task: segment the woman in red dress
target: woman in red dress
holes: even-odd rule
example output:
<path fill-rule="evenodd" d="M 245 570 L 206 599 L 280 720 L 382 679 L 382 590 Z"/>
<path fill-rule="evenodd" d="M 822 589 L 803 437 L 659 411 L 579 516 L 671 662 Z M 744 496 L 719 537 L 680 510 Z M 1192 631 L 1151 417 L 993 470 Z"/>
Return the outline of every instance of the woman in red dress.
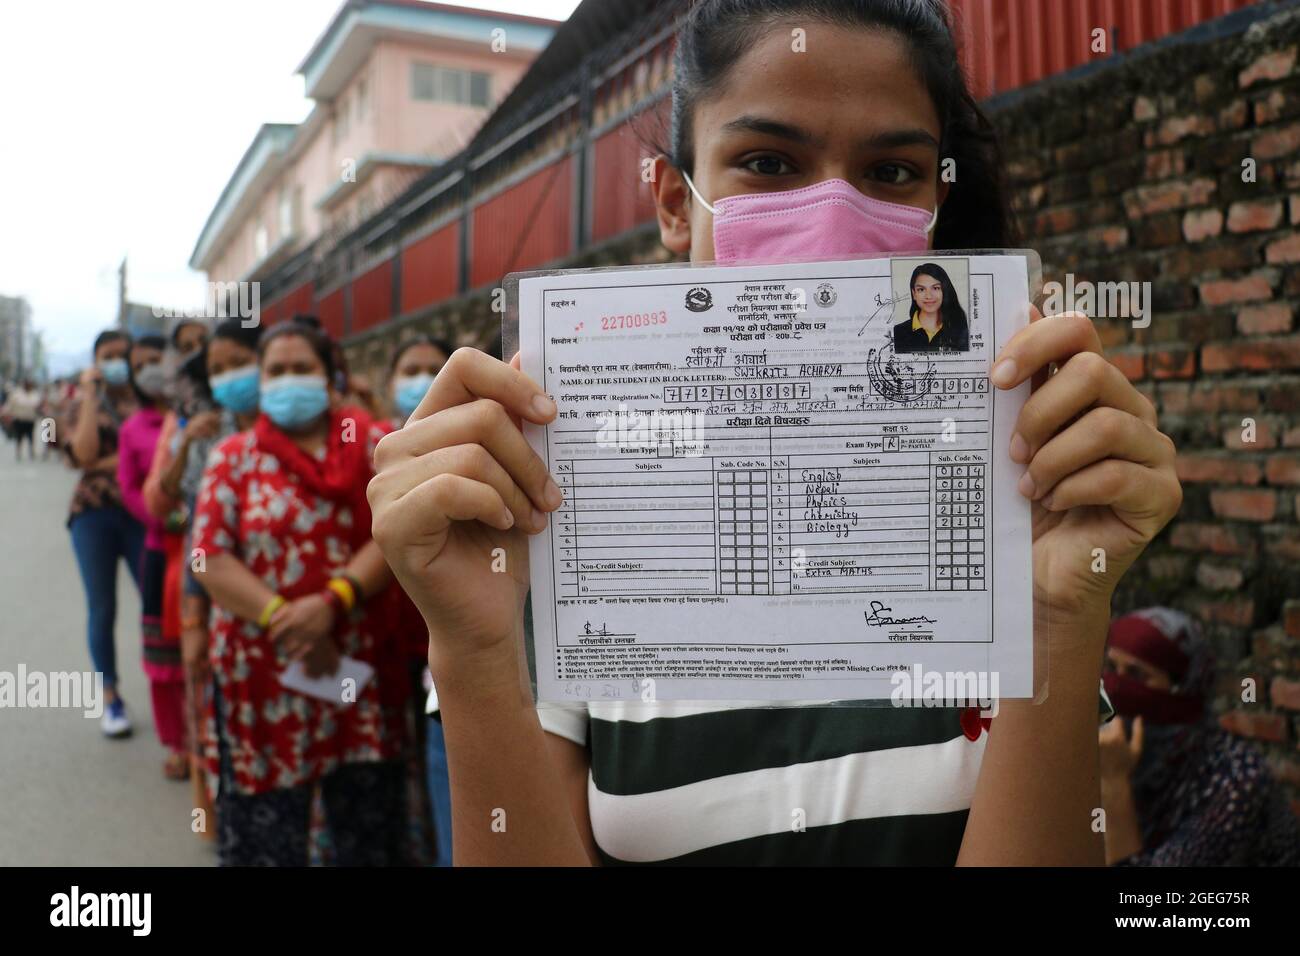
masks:
<path fill-rule="evenodd" d="M 404 832 L 402 745 L 405 683 L 390 663 L 401 658 L 381 643 L 395 638 L 390 624 L 394 597 L 390 570 L 370 536 L 371 517 L 366 495 L 374 446 L 384 430 L 342 408 L 331 409 L 329 386 L 334 370 L 328 340 L 312 328 L 290 323 L 268 331 L 259 345 L 261 415 L 252 429 L 221 441 L 210 457 L 196 505 L 193 546 L 207 565 L 197 576 L 213 600 L 210 655 L 215 684 L 209 738 L 218 745 L 207 757 L 212 778 L 219 781 L 216 803 L 219 854 L 223 865 L 307 865 L 310 805 L 315 784 L 319 784 L 339 865 L 391 865 L 402 861 Z M 367 683 L 340 681 L 335 702 L 283 687 L 280 676 L 296 661 L 310 678 L 337 674 L 341 654 L 374 666 L 375 674 Z"/>

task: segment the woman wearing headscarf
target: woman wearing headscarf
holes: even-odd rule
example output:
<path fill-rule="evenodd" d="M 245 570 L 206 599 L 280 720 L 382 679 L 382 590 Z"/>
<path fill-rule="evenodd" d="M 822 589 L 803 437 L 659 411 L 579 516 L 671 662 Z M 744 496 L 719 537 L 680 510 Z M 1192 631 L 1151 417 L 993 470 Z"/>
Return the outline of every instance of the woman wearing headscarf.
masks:
<path fill-rule="evenodd" d="M 404 857 L 403 712 L 409 695 L 400 674 L 394 676 L 384 644 L 393 641 L 391 573 L 370 535 L 371 518 L 366 493 L 374 447 L 384 430 L 330 404 L 333 361 L 328 339 L 304 324 L 286 323 L 266 332 L 259 345 L 260 413 L 252 429 L 223 440 L 210 455 L 195 508 L 193 548 L 205 561 L 197 577 L 214 602 L 209 659 L 215 680 L 211 718 L 218 747 L 209 754 L 209 770 L 220 783 L 216 798 L 220 861 L 225 865 L 307 865 L 311 801 L 319 784 L 336 862 L 341 865 L 393 865 Z M 370 681 L 341 687 L 338 698 L 326 700 L 285 687 L 280 679 L 294 663 L 310 678 L 336 674 L 342 654 L 375 668 Z"/>
<path fill-rule="evenodd" d="M 1110 628 L 1104 686 L 1119 717 L 1103 727 L 1100 735 L 1102 798 L 1106 816 L 1105 840 L 1107 864 L 1153 866 L 1300 865 L 1300 829 L 1258 749 L 1218 727 L 1208 706 L 1214 673 L 1214 656 L 1195 619 L 1170 608 L 1152 608 L 1119 617 Z"/>

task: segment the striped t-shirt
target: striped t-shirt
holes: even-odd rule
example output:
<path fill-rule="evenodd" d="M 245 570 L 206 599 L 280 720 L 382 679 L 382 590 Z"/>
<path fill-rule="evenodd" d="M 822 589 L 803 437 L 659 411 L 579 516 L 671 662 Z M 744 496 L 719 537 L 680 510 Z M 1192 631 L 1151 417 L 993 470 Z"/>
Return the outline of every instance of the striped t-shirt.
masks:
<path fill-rule="evenodd" d="M 543 729 L 589 749 L 591 764 L 588 792 L 591 827 L 605 864 L 786 865 L 953 865 L 957 859 L 988 735 L 982 728 L 974 741 L 963 731 L 959 709 L 807 705 L 779 707 L 715 704 L 612 702 L 538 707 Z M 1111 715 L 1103 694 L 1103 717 Z"/>

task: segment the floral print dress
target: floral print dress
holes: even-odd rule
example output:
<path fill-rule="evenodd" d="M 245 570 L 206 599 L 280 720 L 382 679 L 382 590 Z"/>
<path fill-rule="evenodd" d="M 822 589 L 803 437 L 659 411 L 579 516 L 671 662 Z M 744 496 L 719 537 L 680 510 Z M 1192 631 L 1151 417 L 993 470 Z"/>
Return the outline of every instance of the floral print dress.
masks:
<path fill-rule="evenodd" d="M 362 619 L 342 621 L 333 632 L 341 653 L 371 664 L 377 673 L 349 706 L 335 705 L 285 689 L 278 680 L 290 661 L 255 622 L 244 621 L 213 603 L 210 654 L 217 694 L 206 715 L 205 753 L 211 780 L 220 780 L 221 761 L 216 736 L 219 731 L 230 761 L 228 778 L 237 793 L 250 795 L 312 783 L 344 764 L 396 759 L 403 744 L 403 712 L 395 705 L 393 654 L 386 646 L 391 634 L 392 587 L 367 601 Z M 322 591 L 331 577 L 341 574 L 357 550 L 369 540 L 369 529 L 355 526 L 353 508 L 311 492 L 275 455 L 262 447 L 255 429 L 226 438 L 213 449 L 195 506 L 193 547 L 209 560 L 217 554 L 232 554 L 272 590 L 290 600 Z M 367 463 L 383 430 L 371 426 L 356 438 L 367 441 Z M 371 474 L 358 476 L 362 490 Z"/>

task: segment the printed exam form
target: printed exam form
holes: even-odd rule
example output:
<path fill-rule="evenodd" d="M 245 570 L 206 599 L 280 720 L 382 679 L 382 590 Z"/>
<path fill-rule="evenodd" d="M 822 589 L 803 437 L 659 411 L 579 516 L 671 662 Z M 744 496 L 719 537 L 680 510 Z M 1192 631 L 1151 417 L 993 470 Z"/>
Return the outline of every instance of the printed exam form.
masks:
<path fill-rule="evenodd" d="M 557 703 L 598 699 L 731 701 L 876 700 L 890 698 L 900 671 L 995 673 L 1000 697 L 1033 696 L 1030 505 L 1015 489 L 1023 469 L 1006 452 L 1028 385 L 998 393 L 987 377 L 1000 347 L 1029 321 L 1029 263 L 1023 255 L 936 256 L 748 267 L 624 269 L 523 278 L 519 285 L 521 366 L 558 402 L 559 416 L 549 427 L 525 425 L 525 433 L 564 491 L 565 503 L 530 547 L 538 700 Z M 919 322 L 922 305 L 943 317 L 941 336 Z"/>

